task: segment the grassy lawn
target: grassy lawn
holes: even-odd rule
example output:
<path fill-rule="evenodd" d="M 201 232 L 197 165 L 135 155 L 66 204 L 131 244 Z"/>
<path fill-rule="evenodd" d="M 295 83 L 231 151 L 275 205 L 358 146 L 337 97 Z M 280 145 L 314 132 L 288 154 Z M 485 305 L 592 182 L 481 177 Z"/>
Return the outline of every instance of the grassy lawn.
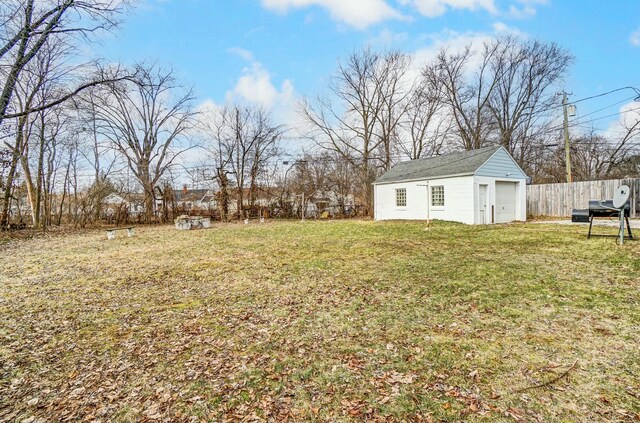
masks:
<path fill-rule="evenodd" d="M 613 238 L 585 239 L 585 227 L 520 224 L 506 226 L 474 227 L 444 223 L 381 223 L 366 221 L 215 225 L 211 230 L 185 232 L 166 227 L 138 229 L 136 237 L 107 241 L 102 231 L 0 243 L 0 421 L 20 421 L 34 416 L 45 421 L 222 421 L 226 420 L 319 421 L 636 421 L 640 419 L 640 241 L 617 247 Z"/>

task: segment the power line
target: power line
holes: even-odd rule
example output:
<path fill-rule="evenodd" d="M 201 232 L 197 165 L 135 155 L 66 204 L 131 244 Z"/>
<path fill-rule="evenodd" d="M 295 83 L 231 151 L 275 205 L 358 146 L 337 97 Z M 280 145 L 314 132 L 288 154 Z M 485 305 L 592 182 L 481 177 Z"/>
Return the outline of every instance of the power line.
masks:
<path fill-rule="evenodd" d="M 615 92 L 621 91 L 627 89 L 632 89 L 636 94 L 635 100 L 640 100 L 640 90 L 634 87 L 630 86 L 625 86 L 627 87 L 622 87 L 615 89 L 599 94 L 583 98 L 572 102 L 572 104 L 578 103 L 584 101 L 592 99 L 597 98 L 611 94 Z"/>
<path fill-rule="evenodd" d="M 597 117 L 586 121 L 582 121 L 579 119 L 569 123 L 569 127 L 575 127 L 584 126 L 596 121 L 602 120 L 608 118 L 624 114 L 636 111 L 640 111 L 640 107 L 621 111 L 611 114 Z M 553 131 L 563 129 L 563 124 L 553 126 L 547 129 L 548 133 Z"/>
<path fill-rule="evenodd" d="M 632 86 L 622 87 L 618 88 L 602 93 L 586 97 L 570 102 L 570 104 L 574 104 L 601 97 L 620 91 L 627 89 L 632 89 L 636 93 L 636 97 L 631 97 L 631 99 L 640 100 L 640 89 L 636 88 Z M 563 104 L 557 104 L 537 111 L 539 113 L 543 113 L 547 111 L 563 108 Z"/>
<path fill-rule="evenodd" d="M 617 102 L 610 105 L 597 110 L 589 113 L 580 117 L 582 119 L 586 117 L 597 113 L 610 108 L 629 101 L 630 100 L 634 99 L 634 97 L 630 97 L 628 98 L 627 98 Z"/>

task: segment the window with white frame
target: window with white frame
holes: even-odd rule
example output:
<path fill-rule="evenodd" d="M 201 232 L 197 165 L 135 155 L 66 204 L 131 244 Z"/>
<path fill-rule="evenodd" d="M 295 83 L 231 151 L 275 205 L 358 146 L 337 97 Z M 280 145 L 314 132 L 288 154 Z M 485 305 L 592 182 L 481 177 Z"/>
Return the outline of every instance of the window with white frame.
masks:
<path fill-rule="evenodd" d="M 396 206 L 399 207 L 406 207 L 406 199 L 407 201 L 406 192 L 406 188 L 399 188 L 395 190 L 396 194 Z"/>
<path fill-rule="evenodd" d="M 444 191 L 444 186 L 432 186 L 431 189 L 431 205 L 434 207 L 444 207 L 445 196 Z"/>

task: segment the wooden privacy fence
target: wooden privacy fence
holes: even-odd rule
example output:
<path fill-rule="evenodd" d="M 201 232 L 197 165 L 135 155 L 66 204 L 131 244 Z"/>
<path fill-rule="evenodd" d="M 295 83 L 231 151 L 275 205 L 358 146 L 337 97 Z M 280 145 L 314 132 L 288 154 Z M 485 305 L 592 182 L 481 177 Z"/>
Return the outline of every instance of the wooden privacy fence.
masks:
<path fill-rule="evenodd" d="M 630 207 L 631 217 L 640 217 L 640 178 L 629 178 L 625 179 L 588 181 L 569 183 L 562 183 L 531 185 L 527 186 L 527 213 L 531 216 L 571 216 L 572 209 L 587 209 L 589 200 L 609 200 L 613 199 L 615 189 L 621 185 L 627 185 L 631 188 Z"/>

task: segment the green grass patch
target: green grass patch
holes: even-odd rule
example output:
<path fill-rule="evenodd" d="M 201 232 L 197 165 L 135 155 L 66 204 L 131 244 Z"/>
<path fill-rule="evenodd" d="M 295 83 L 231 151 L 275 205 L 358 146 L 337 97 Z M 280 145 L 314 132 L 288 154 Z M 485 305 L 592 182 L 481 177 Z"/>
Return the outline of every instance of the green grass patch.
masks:
<path fill-rule="evenodd" d="M 565 225 L 519 224 L 481 227 L 446 223 L 347 221 L 317 222 L 309 221 L 244 225 L 219 223 L 209 230 L 184 232 L 168 227 L 138 228 L 136 237 L 106 241 L 102 230 L 51 237 L 3 241 L 0 262 L 0 420 L 14 421 L 33 416 L 50 421 L 93 419 L 105 421 L 161 420 L 174 421 L 268 420 L 277 421 L 633 421 L 640 418 L 640 245 L 636 240 L 617 247 L 612 238 L 585 239 L 583 228 Z M 577 360 L 577 365 L 563 378 L 535 389 L 563 374 Z"/>

